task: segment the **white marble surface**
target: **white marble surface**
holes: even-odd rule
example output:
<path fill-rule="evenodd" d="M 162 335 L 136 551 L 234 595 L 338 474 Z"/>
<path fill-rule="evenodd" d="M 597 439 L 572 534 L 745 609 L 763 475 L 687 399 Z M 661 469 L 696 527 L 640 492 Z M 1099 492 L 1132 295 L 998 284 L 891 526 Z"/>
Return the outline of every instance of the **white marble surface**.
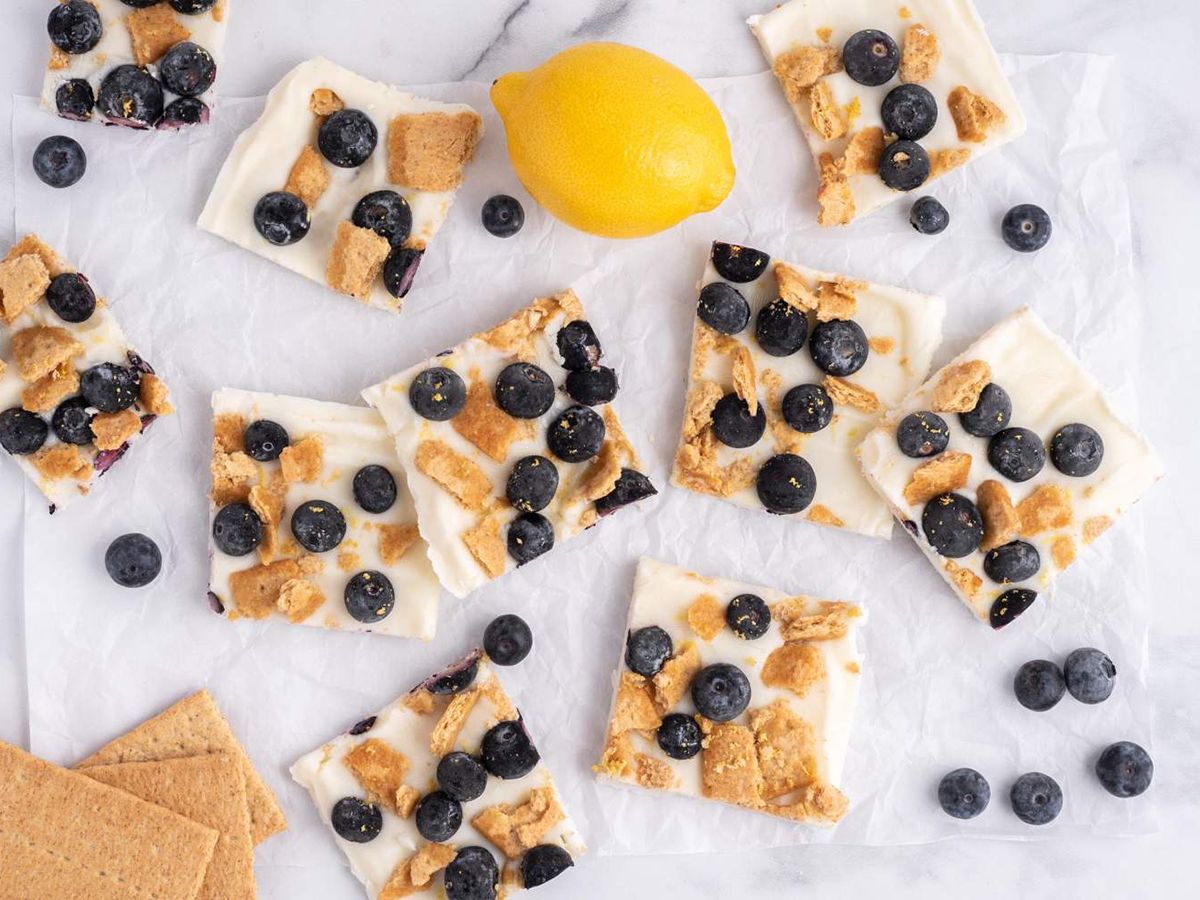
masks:
<path fill-rule="evenodd" d="M 1200 505 L 1200 484 L 1194 472 L 1200 437 L 1182 387 L 1200 383 L 1200 356 L 1192 348 L 1200 317 L 1195 297 L 1192 247 L 1200 237 L 1200 172 L 1194 163 L 1200 132 L 1195 119 L 1195 69 L 1190 47 L 1200 35 L 1200 9 L 1190 0 L 976 0 L 999 51 L 1033 53 L 1076 49 L 1118 56 L 1124 112 L 1121 146 L 1130 186 L 1142 293 L 1133 299 L 1145 312 L 1141 423 L 1164 457 L 1170 480 L 1141 504 L 1151 557 L 1156 623 L 1151 636 L 1151 686 L 1155 701 L 1156 792 L 1164 831 L 1142 839 L 1085 839 L 1029 844 L 977 841 L 882 849 L 830 846 L 694 857 L 591 859 L 568 881 L 544 889 L 544 897 L 785 897 L 856 896 L 929 897 L 969 889 L 972 896 L 1195 896 L 1194 855 L 1200 836 L 1200 725 L 1194 684 L 1200 672 L 1200 612 L 1190 580 L 1197 533 L 1187 514 Z M 758 0 L 289 0 L 237 0 L 221 90 L 236 97 L 263 93 L 287 66 L 318 51 L 355 66 L 365 75 L 400 83 L 492 78 L 513 68 L 528 68 L 569 43 L 592 39 L 623 40 L 660 53 L 699 77 L 760 71 L 763 62 L 743 20 L 766 5 Z M 42 26 L 50 0 L 6 0 L 0 13 L 0 129 L 10 134 L 11 94 L 36 95 L 47 49 Z M 20 582 L 11 554 L 0 553 L 0 738 L 26 743 Z M 294 884 L 273 890 L 272 897 L 360 897 L 345 869 L 296 872 Z M 0 466 L 0 547 L 13 547 L 21 537 L 21 477 L 13 466 Z M 0 244 L 13 237 L 11 141 L 0 140 Z M 272 23 L 285 14 L 312 21 L 312 42 L 277 42 Z"/>

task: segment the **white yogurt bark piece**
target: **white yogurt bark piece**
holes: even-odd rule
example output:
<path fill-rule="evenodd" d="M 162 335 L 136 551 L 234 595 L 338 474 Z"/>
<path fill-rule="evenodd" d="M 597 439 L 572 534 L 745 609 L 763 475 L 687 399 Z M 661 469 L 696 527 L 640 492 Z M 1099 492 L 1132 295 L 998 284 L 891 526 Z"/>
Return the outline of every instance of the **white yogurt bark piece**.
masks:
<path fill-rule="evenodd" d="M 46 496 L 51 512 L 89 493 L 95 481 L 115 464 L 159 416 L 173 413 L 166 386 L 128 343 L 116 317 L 83 276 L 32 233 L 13 246 L 0 264 L 0 443 Z"/>
<path fill-rule="evenodd" d="M 163 0 L 133 4 L 115 0 L 60 0 L 60 5 L 87 3 L 97 12 L 101 29 L 99 41 L 83 52 L 70 52 L 51 40 L 50 57 L 42 88 L 41 104 L 44 109 L 72 119 L 140 127 L 177 128 L 183 125 L 206 123 L 217 96 L 215 84 L 224 64 L 224 46 L 230 0 Z M 181 83 L 163 75 L 163 60 L 171 49 L 186 42 L 201 47 L 215 67 L 215 75 L 198 82 L 187 80 Z M 147 106 L 138 101 L 126 108 L 128 80 L 122 89 L 115 80 L 104 89 L 105 79 L 121 66 L 143 68 L 143 74 L 124 73 L 146 89 Z M 102 93 L 117 98 L 111 105 L 102 101 Z M 182 95 L 173 91 L 167 82 L 187 93 Z M 88 42 L 73 45 L 73 49 L 83 48 Z M 125 115 L 110 114 L 116 109 Z"/>
<path fill-rule="evenodd" d="M 849 806 L 840 788 L 861 677 L 862 658 L 856 646 L 856 630 L 866 620 L 854 604 L 790 595 L 772 588 L 705 576 L 645 557 L 639 562 L 629 616 L 626 646 L 614 680 L 614 699 L 603 757 L 595 770 L 600 776 L 651 788 L 734 804 L 771 815 L 824 825 L 836 824 Z M 730 687 L 734 679 L 741 681 L 742 701 L 718 714 L 710 706 L 740 693 Z M 731 666 L 745 678 L 728 675 Z"/>
<path fill-rule="evenodd" d="M 858 448 L 864 473 L 944 578 L 973 613 L 997 630 L 1022 614 L 1087 545 L 1097 538 L 1162 475 L 1162 465 L 1145 438 L 1114 414 L 1099 384 L 1085 371 L 1065 343 L 1026 307 L 999 322 L 885 417 Z M 908 454 L 900 449 L 898 431 L 903 433 Z"/>
<path fill-rule="evenodd" d="M 638 471 L 639 462 L 610 400 L 617 390 L 616 373 L 601 363 L 602 348 L 575 293 L 567 291 L 554 297 L 540 299 L 490 330 L 363 391 L 363 397 L 382 414 L 392 434 L 416 504 L 421 534 L 430 546 L 430 558 L 442 584 L 458 598 L 569 539 L 616 510 L 656 493 L 648 479 Z"/>
<path fill-rule="evenodd" d="M 290 770 L 294 780 L 308 790 L 322 820 L 329 824 L 353 871 L 372 900 L 397 900 L 402 897 L 445 898 L 448 880 L 471 873 L 494 874 L 496 893 L 471 896 L 492 896 L 536 884 L 549 873 L 559 874 L 587 849 L 517 711 L 481 651 L 477 650 L 449 669 L 435 675 L 379 712 L 297 761 Z M 461 810 L 461 825 L 431 833 L 429 821 L 456 817 Z M 446 768 L 460 777 L 439 779 L 439 762 L 454 753 Z M 437 840 L 425 838 L 417 822 Z M 450 813 L 439 818 L 433 811 L 448 809 Z M 471 861 L 472 853 L 488 854 Z M 424 815 L 419 808 L 430 798 Z"/>
<path fill-rule="evenodd" d="M 272 394 L 223 389 L 213 393 L 214 433 L 210 519 L 210 604 L 231 619 L 281 617 L 296 624 L 431 639 L 435 632 L 439 587 L 416 527 L 416 514 L 388 433 L 377 412 L 368 408 Z"/>
<path fill-rule="evenodd" d="M 942 299 L 778 261 L 755 249 L 716 242 L 706 265 L 694 329 L 688 399 L 671 483 L 751 508 L 800 515 L 812 522 L 885 538 L 892 534 L 888 508 L 863 480 L 853 450 L 887 408 L 897 403 L 926 377 L 933 353 L 940 342 L 944 307 Z M 816 363 L 817 346 L 833 349 L 834 366 L 822 355 L 824 370 Z M 858 341 L 855 363 L 846 363 L 847 335 Z M 828 371 L 845 372 L 861 362 L 861 368 L 839 376 Z"/>
<path fill-rule="evenodd" d="M 432 101 L 367 79 L 320 57 L 297 65 L 271 90 L 262 116 L 239 137 L 224 164 L 198 222 L 199 226 L 305 277 L 376 308 L 398 313 L 426 248 L 444 222 L 484 127 L 478 113 L 467 105 Z M 276 244 L 265 238 L 256 225 L 256 207 L 264 196 L 281 190 L 301 199 L 308 231 L 292 243 Z M 376 143 L 364 161 L 348 166 L 356 157 L 333 163 L 321 148 L 320 134 L 338 133 L 338 117 L 368 118 L 376 134 Z M 363 198 L 380 190 L 399 194 L 400 219 L 411 218 L 406 229 L 392 218 L 388 238 L 350 221 Z M 378 209 L 369 221 L 379 221 Z"/>
<path fill-rule="evenodd" d="M 809 145 L 820 176 L 818 223 L 841 226 L 898 198 L 902 192 L 889 187 L 879 176 L 879 157 L 896 137 L 883 122 L 881 110 L 886 95 L 901 84 L 917 84 L 929 91 L 937 105 L 936 124 L 916 140 L 929 158 L 929 181 L 992 149 L 1019 137 L 1027 126 L 1015 94 L 986 35 L 983 24 L 970 0 L 908 0 L 904 3 L 873 0 L 793 0 L 747 20 L 782 87 Z M 892 38 L 899 52 L 899 72 L 880 85 L 866 85 L 852 79 L 843 64 L 843 48 L 850 37 L 863 30 L 879 30 Z"/>

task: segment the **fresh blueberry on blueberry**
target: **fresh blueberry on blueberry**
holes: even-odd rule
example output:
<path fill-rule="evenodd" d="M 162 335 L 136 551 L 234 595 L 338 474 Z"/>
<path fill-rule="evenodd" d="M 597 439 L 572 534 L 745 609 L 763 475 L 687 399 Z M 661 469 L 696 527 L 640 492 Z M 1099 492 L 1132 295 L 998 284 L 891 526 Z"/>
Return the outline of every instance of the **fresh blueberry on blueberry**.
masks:
<path fill-rule="evenodd" d="M 926 136 L 934 127 L 938 118 L 938 110 L 937 101 L 929 90 L 918 84 L 905 82 L 890 90 L 882 102 L 881 115 L 885 130 L 904 140 L 917 141 Z"/>
<path fill-rule="evenodd" d="M 624 507 L 658 493 L 648 477 L 633 469 L 623 467 L 612 491 L 595 501 L 595 509 L 600 517 L 604 517 Z"/>
<path fill-rule="evenodd" d="M 766 426 L 765 408 L 760 402 L 755 413 L 751 414 L 747 403 L 735 393 L 731 392 L 722 397 L 715 406 L 711 414 L 713 435 L 725 445 L 736 448 L 744 448 L 752 446 L 762 437 Z"/>
<path fill-rule="evenodd" d="M 356 109 L 342 109 L 327 117 L 318 131 L 318 147 L 328 161 L 339 168 L 354 168 L 363 164 L 374 152 L 378 139 L 378 129 L 366 114 Z"/>
<path fill-rule="evenodd" d="M 1019 669 L 1014 677 L 1013 688 L 1017 700 L 1024 708 L 1040 712 L 1049 710 L 1061 700 L 1066 691 L 1066 684 L 1062 670 L 1052 661 L 1042 659 L 1025 662 Z"/>
<path fill-rule="evenodd" d="M 976 506 L 968 498 L 956 493 L 943 493 L 927 501 L 922 513 L 922 530 L 927 540 L 939 555 L 950 558 L 961 558 L 976 551 L 983 537 L 983 525 L 981 516 Z"/>
<path fill-rule="evenodd" d="M 989 612 L 989 625 L 995 630 L 1005 627 L 1031 607 L 1037 598 L 1037 592 L 1031 589 L 1011 588 L 1005 591 L 994 600 Z"/>
<path fill-rule="evenodd" d="M 443 842 L 448 840 L 461 828 L 463 816 L 461 803 L 440 790 L 426 795 L 417 804 L 414 815 L 415 826 L 422 837 L 431 842 Z"/>
<path fill-rule="evenodd" d="M 55 98 L 57 111 L 61 117 L 78 121 L 88 121 L 92 116 L 95 105 L 95 94 L 91 85 L 86 79 L 74 78 L 61 83 L 56 90 Z"/>
<path fill-rule="evenodd" d="M 29 455 L 40 449 L 48 437 L 49 427 L 41 417 L 20 407 L 15 407 L 0 412 L 0 445 L 9 453 L 15 455 Z"/>
<path fill-rule="evenodd" d="M 461 803 L 477 799 L 484 793 L 488 776 L 484 767 L 476 758 L 462 751 L 453 751 L 442 757 L 436 768 L 436 780 L 441 792 L 452 799 Z"/>
<path fill-rule="evenodd" d="M 539 761 L 540 757 L 522 723 L 518 721 L 503 721 L 489 729 L 485 734 L 482 741 L 482 760 L 484 766 L 490 774 L 503 779 L 513 779 L 520 778 L 532 771 Z"/>
<path fill-rule="evenodd" d="M 559 480 L 557 469 L 549 459 L 538 454 L 520 458 L 515 464 L 506 482 L 506 497 L 514 508 L 524 512 L 537 512 L 544 508 L 551 502 L 558 488 Z"/>
<path fill-rule="evenodd" d="M 431 693 L 438 695 L 448 695 L 457 694 L 471 685 L 474 681 L 478 673 L 479 663 L 479 653 L 474 653 L 465 659 L 427 679 L 422 686 Z"/>
<path fill-rule="evenodd" d="M 311 500 L 298 505 L 291 516 L 291 531 L 301 546 L 313 553 L 320 553 L 330 551 L 340 544 L 346 534 L 346 520 L 336 505 L 324 500 Z"/>
<path fill-rule="evenodd" d="M 79 181 L 86 172 L 87 164 L 86 154 L 81 145 L 72 138 L 60 135 L 45 138 L 40 142 L 35 150 L 32 161 L 35 174 L 46 185 L 59 189 L 70 187 Z"/>
<path fill-rule="evenodd" d="M 1007 392 L 999 384 L 989 383 L 982 390 L 975 406 L 972 410 L 959 414 L 959 423 L 968 433 L 978 437 L 993 437 L 1008 426 L 1012 416 L 1012 402 Z"/>
<path fill-rule="evenodd" d="M 756 490 L 759 500 L 769 512 L 784 515 L 798 513 L 810 505 L 815 495 L 816 477 L 811 465 L 802 457 L 795 454 L 785 453 L 773 456 L 763 464 L 756 477 Z"/>
<path fill-rule="evenodd" d="M 739 245 L 720 242 L 713 242 L 711 250 L 711 257 L 714 268 L 722 278 L 734 283 L 747 283 L 755 280 L 764 272 L 770 261 L 770 256 L 762 251 Z"/>
<path fill-rule="evenodd" d="M 745 674 L 736 666 L 726 663 L 717 663 L 704 667 L 694 678 L 691 685 L 691 696 L 698 713 L 715 722 L 725 722 L 734 719 L 748 708 L 751 697 L 751 685 Z"/>
<path fill-rule="evenodd" d="M 772 620 L 770 608 L 762 598 L 753 594 L 746 593 L 735 596 L 727 606 L 725 616 L 726 621 L 732 631 L 740 638 L 747 640 L 754 640 L 763 636 L 768 630 Z"/>
<path fill-rule="evenodd" d="M 574 405 L 561 412 L 547 427 L 547 446 L 555 456 L 567 462 L 575 463 L 589 460 L 598 453 L 605 439 L 606 429 L 604 419 L 588 406 Z"/>
<path fill-rule="evenodd" d="M 86 278 L 82 274 L 74 272 L 65 272 L 53 278 L 46 292 L 46 298 L 50 307 L 60 319 L 66 322 L 76 324 L 87 321 L 96 309 L 96 297 Z"/>
<path fill-rule="evenodd" d="M 551 844 L 541 844 L 531 848 L 522 858 L 519 867 L 521 882 L 526 889 L 537 887 L 552 880 L 574 865 L 573 860 L 568 851 L 559 845 Z"/>
<path fill-rule="evenodd" d="M 554 545 L 554 527 L 544 516 L 536 512 L 523 513 L 511 522 L 508 528 L 506 542 L 509 555 L 517 562 L 518 566 L 523 565 L 551 550 Z"/>
<path fill-rule="evenodd" d="M 950 220 L 950 215 L 942 203 L 932 196 L 923 196 L 914 203 L 910 210 L 909 221 L 913 228 L 918 232 L 925 235 L 933 235 L 940 234 L 948 227 Z"/>
<path fill-rule="evenodd" d="M 214 58 L 206 49 L 191 41 L 183 41 L 171 47 L 161 59 L 159 63 L 159 75 L 165 88 L 182 97 L 196 97 L 210 89 L 216 80 L 217 70 Z"/>
<path fill-rule="evenodd" d="M 1042 773 L 1032 772 L 1020 776 L 1011 788 L 1010 797 L 1012 808 L 1017 817 L 1027 824 L 1034 825 L 1045 825 L 1054 820 L 1062 810 L 1063 798 L 1061 789 L 1054 779 Z"/>
<path fill-rule="evenodd" d="M 835 319 L 818 323 L 813 330 L 809 343 L 810 356 L 821 371 L 839 377 L 844 377 L 855 373 L 865 365 L 869 354 L 869 342 L 863 329 L 854 321 Z"/>
<path fill-rule="evenodd" d="M 290 445 L 290 438 L 288 432 L 276 422 L 266 419 L 253 421 L 244 430 L 243 441 L 246 453 L 255 460 L 262 462 L 278 459 L 284 449 Z"/>
<path fill-rule="evenodd" d="M 868 86 L 880 86 L 895 76 L 899 68 L 900 58 L 900 51 L 895 41 L 887 34 L 879 30 L 869 29 L 860 31 L 851 36 L 843 46 L 842 55 L 843 65 L 848 76 L 855 82 Z"/>
<path fill-rule="evenodd" d="M 261 543 L 264 537 L 263 522 L 257 513 L 245 502 L 235 502 L 222 507 L 213 519 L 212 536 L 217 549 L 226 555 L 234 557 L 244 556 L 254 551 Z"/>
<path fill-rule="evenodd" d="M 422 418 L 433 421 L 446 421 L 454 417 L 464 407 L 466 396 L 466 387 L 462 377 L 452 370 L 444 367 L 431 367 L 418 374 L 414 379 L 409 390 L 409 397 L 412 407 Z"/>
<path fill-rule="evenodd" d="M 500 408 L 513 417 L 525 419 L 535 419 L 547 412 L 553 403 L 556 389 L 553 380 L 545 371 L 532 363 L 516 362 L 505 367 L 497 377 L 494 390 L 495 401 Z"/>
<path fill-rule="evenodd" d="M 803 384 L 792 388 L 785 394 L 781 406 L 784 419 L 790 427 L 801 433 L 815 433 L 827 427 L 832 420 L 835 405 L 823 386 L 816 384 Z"/>
<path fill-rule="evenodd" d="M 500 194 L 491 197 L 484 204 L 481 210 L 481 219 L 483 227 L 494 236 L 506 239 L 516 234 L 522 229 L 525 219 L 523 207 L 517 199 L 508 195 Z"/>
<path fill-rule="evenodd" d="M 985 777 L 976 770 L 964 767 L 951 771 L 942 778 L 938 787 L 938 799 L 943 811 L 954 818 L 963 819 L 971 819 L 982 813 L 990 802 L 990 786 Z"/>
<path fill-rule="evenodd" d="M 125 64 L 116 67 L 105 76 L 101 84 L 97 99 L 97 105 L 102 115 L 113 123 L 139 129 L 145 129 L 154 125 L 162 115 L 165 101 L 162 86 L 146 69 L 130 64 Z"/>
<path fill-rule="evenodd" d="M 911 191 L 923 185 L 928 179 L 931 167 L 927 152 L 916 142 L 905 140 L 897 140 L 886 147 L 880 158 L 879 171 L 880 177 L 887 186 L 897 191 Z"/>
<path fill-rule="evenodd" d="M 679 760 L 691 759 L 697 755 L 701 749 L 702 733 L 693 716 L 680 713 L 672 713 L 664 716 L 656 734 L 657 744 L 667 756 Z"/>
<path fill-rule="evenodd" d="M 382 572 L 369 570 L 355 574 L 348 582 L 344 590 L 344 604 L 349 614 L 357 621 L 367 624 L 375 623 L 384 619 L 391 613 L 395 605 L 395 592 L 391 582 Z"/>
<path fill-rule="evenodd" d="M 556 345 L 563 362 L 563 367 L 572 371 L 589 370 L 598 365 L 602 354 L 602 349 L 594 330 L 586 320 L 574 320 L 561 327 L 556 336 Z"/>
<path fill-rule="evenodd" d="M 947 448 L 949 440 L 949 429 L 947 423 L 938 415 L 929 411 L 919 411 L 905 416 L 898 425 L 896 436 L 898 447 L 905 456 L 919 459 L 937 455 Z"/>
<path fill-rule="evenodd" d="M 612 402 L 618 391 L 618 379 L 614 370 L 606 366 L 598 366 L 594 369 L 569 371 L 565 381 L 565 388 L 569 396 L 577 402 L 589 406 L 597 406 Z"/>
<path fill-rule="evenodd" d="M 66 0 L 53 8 L 49 14 L 47 22 L 47 30 L 52 43 L 61 50 L 69 54 L 81 54 L 92 50 L 101 40 L 103 33 L 103 27 L 98 9 L 86 0 Z"/>
<path fill-rule="evenodd" d="M 383 279 L 386 290 L 394 297 L 398 299 L 404 298 L 410 290 L 414 279 L 423 256 L 423 250 L 414 248 L 400 247 L 393 250 L 386 259 L 383 270 Z"/>
<path fill-rule="evenodd" d="M 287 246 L 298 242 L 308 234 L 311 223 L 308 207 L 299 196 L 283 191 L 273 191 L 263 196 L 257 203 L 253 212 L 253 219 L 257 232 L 270 243 L 277 246 Z"/>
<path fill-rule="evenodd" d="M 1031 430 L 1020 427 L 1009 427 L 999 432 L 989 440 L 987 453 L 990 464 L 1007 479 L 1018 483 L 1030 480 L 1040 472 L 1044 465 L 1046 457 L 1045 448 L 1039 436 Z"/>
<path fill-rule="evenodd" d="M 1135 743 L 1127 741 L 1121 741 L 1109 745 L 1099 756 L 1095 765 L 1095 773 L 1101 784 L 1109 793 L 1119 798 L 1130 798 L 1144 793 L 1151 784 L 1154 769 L 1152 760 L 1146 750 Z"/>
<path fill-rule="evenodd" d="M 714 282 L 703 287 L 698 298 L 697 314 L 702 321 L 717 331 L 726 334 L 737 334 L 746 328 L 750 317 L 750 306 L 741 293 L 735 288 L 724 282 Z"/>
<path fill-rule="evenodd" d="M 215 6 L 216 0 L 168 0 L 171 7 L 177 12 L 187 15 L 197 15 L 207 11 Z"/>
<path fill-rule="evenodd" d="M 1021 204 L 1010 209 L 1005 215 L 1002 221 L 1002 237 L 1009 247 L 1020 252 L 1031 252 L 1041 249 L 1049 241 L 1052 231 L 1051 219 L 1044 209 L 1032 204 Z"/>
<path fill-rule="evenodd" d="M 446 867 L 443 878 L 447 900 L 496 900 L 499 877 L 499 869 L 494 857 L 487 849 L 477 846 L 468 846 L 459 850 L 453 861 Z"/>
<path fill-rule="evenodd" d="M 625 663 L 631 671 L 646 678 L 654 677 L 674 652 L 673 643 L 668 633 L 660 627 L 651 625 L 632 631 L 628 634 L 625 655 Z"/>
<path fill-rule="evenodd" d="M 125 367 L 112 363 L 101 363 L 84 371 L 80 377 L 81 393 L 88 404 L 103 413 L 116 413 L 133 406 L 138 399 L 140 383 L 140 374 L 136 368 Z"/>
<path fill-rule="evenodd" d="M 1073 651 L 1067 658 L 1064 665 L 1064 671 L 1067 689 L 1076 700 L 1088 704 L 1098 704 L 1108 699 L 1115 687 L 1116 667 L 1112 660 L 1103 652 L 1095 648 L 1085 647 Z"/>
<path fill-rule="evenodd" d="M 801 349 L 808 335 L 808 319 L 804 313 L 781 298 L 778 298 L 760 309 L 756 317 L 755 336 L 760 347 L 770 356 L 785 357 L 793 354 Z"/>
<path fill-rule="evenodd" d="M 1073 423 L 1065 426 L 1055 433 L 1050 442 L 1050 457 L 1054 467 L 1064 474 L 1073 477 L 1084 477 L 1092 474 L 1100 467 L 1104 453 L 1104 445 L 1101 436 L 1090 426 L 1080 423 Z"/>
<path fill-rule="evenodd" d="M 366 843 L 376 838 L 382 830 L 383 819 L 380 809 L 376 806 L 356 797 L 346 797 L 341 799 L 334 805 L 331 815 L 331 824 L 336 834 L 346 841 L 357 843 Z"/>
<path fill-rule="evenodd" d="M 148 585 L 159 575 L 162 565 L 162 556 L 157 544 L 149 537 L 140 533 L 130 533 L 121 536 L 112 541 L 105 554 L 105 564 L 107 572 L 114 582 L 121 586 L 129 588 L 139 588 Z"/>
<path fill-rule="evenodd" d="M 209 107 L 202 101 L 196 98 L 188 97 L 181 97 L 167 105 L 155 127 L 159 130 L 177 130 L 199 124 L 205 124 L 209 121 L 210 113 Z"/>
<path fill-rule="evenodd" d="M 410 234 L 413 220 L 411 207 L 403 196 L 391 190 L 378 190 L 365 195 L 356 205 L 351 216 L 352 224 L 362 228 L 366 228 L 387 239 L 393 249 L 401 246 Z"/>
<path fill-rule="evenodd" d="M 504 614 L 494 619 L 485 629 L 483 641 L 484 649 L 490 659 L 496 664 L 502 666 L 516 665 L 527 657 L 532 648 L 533 640 L 531 629 L 522 618 L 514 614 Z"/>
<path fill-rule="evenodd" d="M 352 481 L 352 490 L 356 503 L 367 513 L 378 514 L 388 511 L 397 500 L 397 486 L 394 476 L 385 466 L 370 464 L 358 470 Z"/>
<path fill-rule="evenodd" d="M 1033 545 L 1023 541 L 1016 540 L 987 551 L 983 563 L 984 572 L 993 581 L 999 584 L 1019 583 L 1031 578 L 1040 570 L 1040 554 Z"/>
<path fill-rule="evenodd" d="M 81 446 L 94 442 L 94 435 L 91 426 L 93 416 L 88 410 L 88 402 L 82 397 L 76 396 L 63 401 L 54 412 L 51 419 L 51 429 L 61 442 Z"/>

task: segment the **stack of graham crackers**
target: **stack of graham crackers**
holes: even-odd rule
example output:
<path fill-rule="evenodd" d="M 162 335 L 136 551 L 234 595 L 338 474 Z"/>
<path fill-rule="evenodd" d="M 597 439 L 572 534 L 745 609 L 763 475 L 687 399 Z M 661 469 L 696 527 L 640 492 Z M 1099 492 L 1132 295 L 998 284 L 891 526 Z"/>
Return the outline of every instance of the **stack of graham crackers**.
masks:
<path fill-rule="evenodd" d="M 72 770 L 60 768 L 0 741 L 0 900 L 35 897 L 51 900 L 104 900 L 150 896 L 158 900 L 240 900 L 257 896 L 252 862 L 254 846 L 286 828 L 286 821 L 271 790 L 260 777 L 209 693 L 203 690 L 183 700 L 97 751 Z"/>

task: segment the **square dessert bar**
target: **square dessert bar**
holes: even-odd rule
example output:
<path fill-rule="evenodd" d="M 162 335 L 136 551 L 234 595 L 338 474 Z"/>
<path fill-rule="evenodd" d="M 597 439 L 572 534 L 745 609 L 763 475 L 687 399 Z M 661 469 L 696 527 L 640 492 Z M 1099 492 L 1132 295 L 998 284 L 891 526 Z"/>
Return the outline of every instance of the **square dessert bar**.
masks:
<path fill-rule="evenodd" d="M 999 322 L 878 423 L 859 448 L 863 471 L 953 590 L 976 615 L 998 630 L 1029 608 L 1038 595 L 1162 475 L 1162 466 L 1146 439 L 1116 416 L 1099 386 L 1060 339 L 1027 307 Z"/>
<path fill-rule="evenodd" d="M 983 153 L 1019 137 L 1025 131 L 1025 119 L 971 0 L 906 0 L 905 4 L 872 0 L 791 0 L 768 13 L 750 18 L 749 24 L 777 78 L 809 144 L 819 174 L 818 221 L 821 225 L 845 225 Z"/>
<path fill-rule="evenodd" d="M 887 538 L 892 528 L 888 509 L 862 477 L 852 451 L 882 413 L 922 382 L 940 338 L 945 303 L 937 298 L 772 260 L 753 248 L 714 242 L 703 278 L 694 330 L 688 397 L 672 481 L 678 486 L 777 514 L 803 514 L 808 521 Z"/>
<path fill-rule="evenodd" d="M 775 589 L 700 575 L 645 557 L 639 563 L 630 610 L 626 647 L 614 684 L 615 697 L 598 775 L 645 787 L 720 801 L 789 819 L 832 826 L 845 814 L 849 801 L 839 789 L 860 684 L 862 659 L 856 647 L 856 632 L 863 618 L 857 605 L 789 595 Z"/>
<path fill-rule="evenodd" d="M 533 887 L 561 873 L 586 849 L 524 724 L 483 653 L 477 650 L 450 668 L 430 677 L 403 697 L 297 761 L 290 770 L 294 780 L 308 790 L 322 820 L 333 828 L 335 839 L 371 900 L 397 900 L 402 897 L 495 897 L 523 887 Z"/>
<path fill-rule="evenodd" d="M 647 478 L 638 471 L 639 462 L 611 403 L 618 389 L 616 372 L 601 363 L 602 347 L 573 291 L 540 299 L 500 324 L 363 392 L 364 399 L 379 410 L 391 431 L 416 504 L 420 529 L 441 584 L 459 597 L 550 550 L 556 542 L 571 538 L 612 512 L 657 493 Z"/>
<path fill-rule="evenodd" d="M 215 81 L 224 61 L 222 56 L 230 0 L 60 0 L 57 6 L 47 5 L 50 55 L 41 96 L 41 106 L 65 118 L 140 128 L 176 129 L 188 125 L 206 123 L 216 98 Z"/>
<path fill-rule="evenodd" d="M 215 610 L 232 618 L 284 617 L 295 624 L 431 639 L 435 630 L 439 587 L 417 529 L 415 512 L 390 437 L 378 413 L 368 408 L 278 395 L 225 389 L 213 393 L 214 431 L 210 520 L 210 602 Z"/>
<path fill-rule="evenodd" d="M 74 269 L 32 233 L 11 248 L 0 264 L 0 424 L 0 445 L 17 461 L 50 502 L 51 511 L 89 493 L 94 482 L 109 470 L 156 418 L 173 412 L 166 385 L 129 344 L 108 305 L 98 297 L 85 275 Z"/>
<path fill-rule="evenodd" d="M 363 77 L 319 57 L 296 66 L 271 90 L 262 116 L 239 137 L 223 166 L 199 220 L 200 227 L 314 281 L 376 308 L 399 312 L 426 247 L 444 222 L 483 130 L 481 116 L 468 105 L 430 101 Z"/>

